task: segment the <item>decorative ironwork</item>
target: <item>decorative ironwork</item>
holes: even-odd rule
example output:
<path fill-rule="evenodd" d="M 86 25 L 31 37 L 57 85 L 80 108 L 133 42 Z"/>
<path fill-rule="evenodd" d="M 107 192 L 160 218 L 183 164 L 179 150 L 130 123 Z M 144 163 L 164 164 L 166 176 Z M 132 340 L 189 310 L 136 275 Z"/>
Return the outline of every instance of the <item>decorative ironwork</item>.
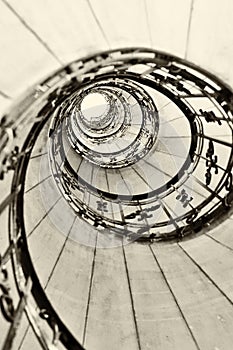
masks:
<path fill-rule="evenodd" d="M 210 225 L 232 205 L 232 174 L 233 156 L 232 152 L 233 100 L 231 89 L 213 75 L 179 58 L 148 49 L 130 48 L 109 51 L 78 60 L 61 69 L 30 90 L 17 106 L 0 119 L 0 177 L 3 187 L 9 172 L 14 173 L 11 187 L 0 205 L 0 213 L 9 208 L 9 248 L 1 255 L 0 266 L 1 277 L 0 288 L 1 315 L 10 327 L 3 345 L 4 350 L 12 347 L 23 312 L 25 312 L 39 342 L 44 349 L 56 348 L 60 343 L 68 349 L 84 349 L 80 343 L 65 325 L 48 299 L 36 273 L 27 242 L 29 233 L 25 230 L 23 204 L 28 170 L 32 157 L 41 156 L 41 172 L 51 169 L 50 173 L 38 183 L 43 191 L 47 178 L 54 178 L 58 194 L 54 206 L 63 198 L 64 210 L 75 212 L 78 219 L 88 223 L 107 239 L 113 236 L 122 244 L 134 241 L 150 244 L 163 240 L 178 240 L 198 232 L 206 225 Z M 91 118 L 81 107 L 84 97 L 95 92 L 105 97 L 104 112 L 96 117 L 94 108 Z M 11 258 L 19 298 L 18 303 L 13 299 L 6 264 Z M 42 147 L 39 155 L 33 154 L 33 148 L 44 130 L 48 133 L 48 146 Z M 52 339 L 46 336 L 46 328 L 52 329 Z M 24 130 L 28 130 L 26 140 L 22 137 Z M 78 232 L 80 236 L 85 236 L 85 232 Z"/>

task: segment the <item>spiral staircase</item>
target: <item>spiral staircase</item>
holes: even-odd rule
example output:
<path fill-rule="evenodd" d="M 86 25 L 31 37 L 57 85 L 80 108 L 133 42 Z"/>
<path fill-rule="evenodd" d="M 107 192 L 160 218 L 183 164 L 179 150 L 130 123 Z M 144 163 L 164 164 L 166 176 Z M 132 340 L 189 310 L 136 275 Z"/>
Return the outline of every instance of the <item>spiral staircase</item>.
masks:
<path fill-rule="evenodd" d="M 1 193 L 0 210 L 0 349 L 47 349 L 198 350 L 231 350 L 233 346 L 233 240 L 232 236 L 233 164 L 232 139 L 233 122 L 232 23 L 233 3 L 229 0 L 218 1 L 184 0 L 128 0 L 119 2 L 103 0 L 56 1 L 2 0 L 0 4 L 0 45 L 1 49 L 0 106 L 0 189 Z"/>

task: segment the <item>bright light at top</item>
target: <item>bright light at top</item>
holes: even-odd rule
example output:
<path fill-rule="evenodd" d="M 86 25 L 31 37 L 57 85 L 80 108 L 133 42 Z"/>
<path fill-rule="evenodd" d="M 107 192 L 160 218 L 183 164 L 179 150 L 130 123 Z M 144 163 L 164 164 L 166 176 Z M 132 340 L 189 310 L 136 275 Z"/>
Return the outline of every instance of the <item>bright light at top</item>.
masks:
<path fill-rule="evenodd" d="M 81 103 L 81 111 L 83 116 L 87 121 L 91 121 L 94 118 L 100 118 L 100 117 L 105 115 L 109 108 L 109 106 L 106 100 L 102 94 L 98 93 L 91 93 L 84 97 L 84 98 Z"/>

